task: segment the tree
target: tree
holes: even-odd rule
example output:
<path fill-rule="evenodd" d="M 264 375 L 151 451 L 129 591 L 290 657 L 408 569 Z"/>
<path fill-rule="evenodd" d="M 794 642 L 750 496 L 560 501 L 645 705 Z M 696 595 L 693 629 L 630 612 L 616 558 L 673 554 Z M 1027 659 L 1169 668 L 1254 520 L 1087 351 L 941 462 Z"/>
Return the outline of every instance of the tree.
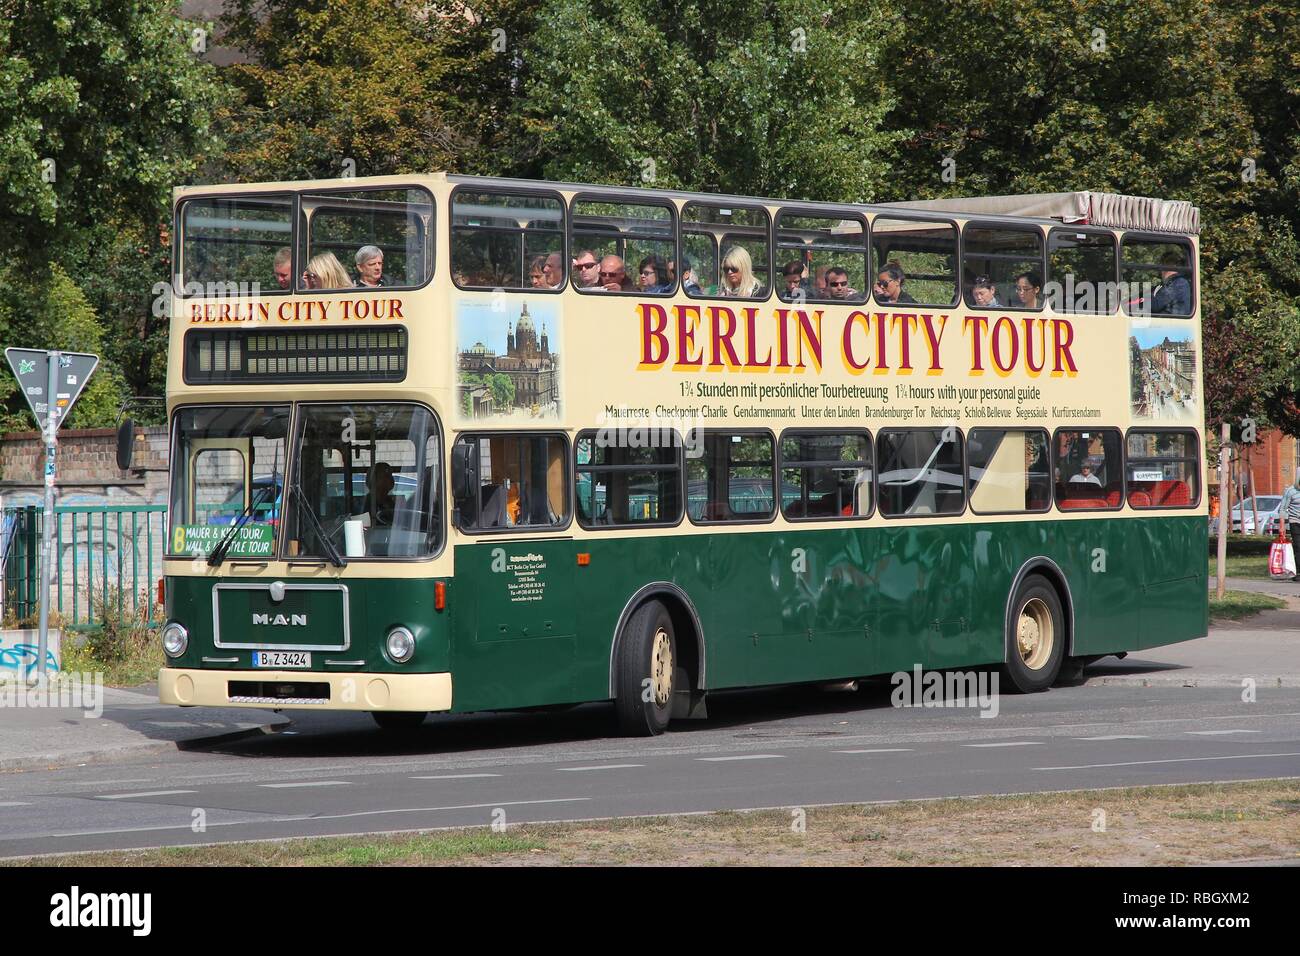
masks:
<path fill-rule="evenodd" d="M 165 344 L 150 321 L 150 288 L 167 275 L 165 243 L 158 230 L 168 217 L 171 187 L 190 178 L 212 142 L 211 111 L 225 97 L 213 67 L 201 61 L 194 49 L 197 25 L 180 20 L 171 0 L 149 0 L 128 4 L 94 0 L 0 0 L 0 259 L 7 264 L 0 282 L 0 335 L 6 344 L 108 351 L 72 417 L 73 423 L 111 425 L 114 409 L 97 398 L 120 390 L 119 362 L 128 364 L 132 390 L 161 391 Z M 7 374 L 0 381 L 0 415 L 12 423 L 24 404 Z"/>
<path fill-rule="evenodd" d="M 0 258 L 38 264 L 54 258 L 72 267 L 82 265 L 92 231 L 118 216 L 152 222 L 167 205 L 170 188 L 188 175 L 210 143 L 210 107 L 222 98 L 212 67 L 202 62 L 191 49 L 191 25 L 177 19 L 174 1 L 150 0 L 127 4 L 105 0 L 0 0 L 0 227 Z"/>
<path fill-rule="evenodd" d="M 311 179 L 460 169 L 463 157 L 474 143 L 461 129 L 475 126 L 466 117 L 474 107 L 458 98 L 456 64 L 446 50 L 465 17 L 418 0 L 360 3 L 349 0 L 232 0 L 223 19 L 223 42 L 235 45 L 248 59 L 228 68 L 228 78 L 240 91 L 241 100 L 223 112 L 220 125 L 232 146 L 225 158 L 222 175 L 235 180 Z"/>
<path fill-rule="evenodd" d="M 508 375 L 501 373 L 493 373 L 486 378 L 493 397 L 494 408 L 503 412 L 507 412 L 514 407 L 516 394 L 514 382 Z"/>
<path fill-rule="evenodd" d="M 541 169 L 548 178 L 848 201 L 865 199 L 876 192 L 886 176 L 885 150 L 896 136 L 876 129 L 889 102 L 878 55 L 881 42 L 872 6 L 859 0 L 834 7 L 809 0 L 770 0 L 758 3 L 729 0 L 550 0 L 538 14 L 538 26 L 523 56 L 528 71 L 519 111 L 523 127 L 537 139 Z"/>

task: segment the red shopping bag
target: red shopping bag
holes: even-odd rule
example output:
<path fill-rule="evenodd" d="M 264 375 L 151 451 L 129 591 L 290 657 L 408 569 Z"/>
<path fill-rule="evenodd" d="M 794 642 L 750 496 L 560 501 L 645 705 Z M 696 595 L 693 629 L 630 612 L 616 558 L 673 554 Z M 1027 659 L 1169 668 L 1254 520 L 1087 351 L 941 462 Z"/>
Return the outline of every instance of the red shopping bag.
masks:
<path fill-rule="evenodd" d="M 1269 556 L 1269 572 L 1271 577 L 1280 579 L 1293 577 L 1296 573 L 1295 557 L 1292 544 L 1282 533 L 1271 545 Z"/>

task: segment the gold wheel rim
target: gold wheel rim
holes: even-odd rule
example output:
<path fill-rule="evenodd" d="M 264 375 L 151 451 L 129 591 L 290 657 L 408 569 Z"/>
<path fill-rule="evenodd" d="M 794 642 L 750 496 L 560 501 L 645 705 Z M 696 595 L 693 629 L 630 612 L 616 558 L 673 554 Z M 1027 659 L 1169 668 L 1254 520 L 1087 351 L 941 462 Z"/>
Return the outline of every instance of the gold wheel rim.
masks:
<path fill-rule="evenodd" d="M 651 668 L 652 686 L 656 705 L 662 708 L 668 704 L 672 693 L 673 659 L 671 640 L 666 630 L 658 627 L 652 641 Z"/>
<path fill-rule="evenodd" d="M 1018 618 L 1017 635 L 1017 646 L 1023 663 L 1029 670 L 1038 670 L 1044 667 L 1051 657 L 1055 643 L 1055 626 L 1051 611 L 1046 602 L 1038 598 L 1031 598 L 1022 607 Z"/>

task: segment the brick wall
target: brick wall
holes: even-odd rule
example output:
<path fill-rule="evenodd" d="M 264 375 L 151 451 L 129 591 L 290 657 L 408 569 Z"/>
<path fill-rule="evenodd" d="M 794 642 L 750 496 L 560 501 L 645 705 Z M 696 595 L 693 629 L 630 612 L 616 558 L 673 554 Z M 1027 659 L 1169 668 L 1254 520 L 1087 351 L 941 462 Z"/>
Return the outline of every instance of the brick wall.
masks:
<path fill-rule="evenodd" d="M 112 429 L 68 429 L 59 432 L 56 484 L 60 501 L 96 499 L 119 502 L 165 503 L 168 460 L 168 435 L 165 426 L 137 427 L 133 468 L 129 471 L 118 470 L 116 463 L 116 432 Z M 43 495 L 44 446 L 39 432 L 27 431 L 0 436 L 0 492 L 7 505 L 39 502 Z"/>

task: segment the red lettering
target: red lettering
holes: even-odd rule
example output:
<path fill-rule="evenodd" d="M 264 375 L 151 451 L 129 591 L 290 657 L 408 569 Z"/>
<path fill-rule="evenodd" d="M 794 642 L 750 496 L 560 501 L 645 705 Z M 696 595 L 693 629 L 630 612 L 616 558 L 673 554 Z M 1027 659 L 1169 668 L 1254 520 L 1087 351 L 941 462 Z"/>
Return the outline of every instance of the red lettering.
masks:
<path fill-rule="evenodd" d="M 668 356 L 669 343 L 665 332 L 668 320 L 667 312 L 661 305 L 650 303 L 640 303 L 637 308 L 641 314 L 642 345 L 639 369 L 656 369 L 662 367 Z M 652 315 L 657 320 L 652 322 Z"/>
<path fill-rule="evenodd" d="M 708 308 L 711 327 L 712 358 L 709 364 L 710 369 L 721 369 L 725 366 L 734 370 L 738 369 L 741 363 L 732 343 L 732 337 L 736 331 L 737 319 L 731 308 L 720 306 L 712 306 Z M 722 360 L 724 351 L 728 361 Z"/>

